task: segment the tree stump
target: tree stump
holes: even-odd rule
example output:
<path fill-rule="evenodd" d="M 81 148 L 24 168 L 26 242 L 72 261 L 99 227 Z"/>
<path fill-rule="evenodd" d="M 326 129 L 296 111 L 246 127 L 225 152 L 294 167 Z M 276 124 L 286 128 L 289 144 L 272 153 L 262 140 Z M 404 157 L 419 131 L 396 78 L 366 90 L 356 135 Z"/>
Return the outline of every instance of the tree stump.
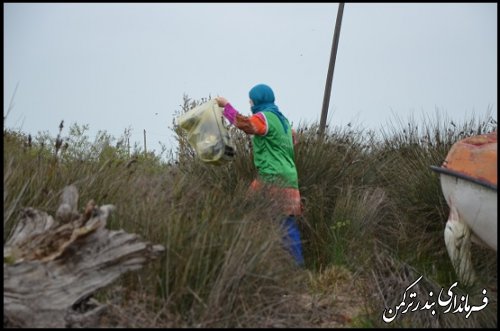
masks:
<path fill-rule="evenodd" d="M 76 187 L 72 185 L 64 189 L 55 219 L 46 213 L 32 208 L 23 209 L 21 217 L 4 247 L 4 327 L 29 327 L 52 328 L 75 327 L 97 327 L 101 316 L 107 306 L 89 298 L 96 291 L 108 285 L 126 272 L 142 268 L 146 263 L 160 255 L 164 250 L 163 246 L 142 241 L 136 234 L 129 234 L 122 230 L 114 231 L 106 229 L 106 220 L 115 207 L 111 205 L 97 206 L 92 200 L 88 202 L 84 214 L 77 213 L 78 193 Z"/>

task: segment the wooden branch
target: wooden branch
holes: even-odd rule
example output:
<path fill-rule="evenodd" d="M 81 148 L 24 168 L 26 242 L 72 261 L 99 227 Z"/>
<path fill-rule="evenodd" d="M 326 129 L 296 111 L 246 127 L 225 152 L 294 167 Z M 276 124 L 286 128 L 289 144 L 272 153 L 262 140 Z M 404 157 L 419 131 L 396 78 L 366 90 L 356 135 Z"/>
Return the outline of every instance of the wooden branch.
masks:
<path fill-rule="evenodd" d="M 23 209 L 21 218 L 4 248 L 4 326 L 56 328 L 67 327 L 97 327 L 100 316 L 107 307 L 90 298 L 94 292 L 110 284 L 125 272 L 142 268 L 144 264 L 160 255 L 164 250 L 163 246 L 142 241 L 136 234 L 130 234 L 123 231 L 111 231 L 106 228 L 106 220 L 114 209 L 113 205 L 98 206 L 91 200 L 87 205 L 84 214 L 77 214 L 78 193 L 74 186 L 69 186 L 64 189 L 61 199 L 61 203 L 56 213 L 56 220 L 46 213 L 32 208 Z"/>

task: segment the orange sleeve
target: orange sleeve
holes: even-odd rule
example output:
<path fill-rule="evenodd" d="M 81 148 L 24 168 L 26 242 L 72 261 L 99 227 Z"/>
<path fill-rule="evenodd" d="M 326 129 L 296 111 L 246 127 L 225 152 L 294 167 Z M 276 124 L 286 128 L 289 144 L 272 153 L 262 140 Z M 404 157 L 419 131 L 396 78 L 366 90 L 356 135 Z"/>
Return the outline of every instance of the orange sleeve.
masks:
<path fill-rule="evenodd" d="M 237 113 L 234 125 L 243 131 L 248 134 L 260 135 L 262 136 L 267 134 L 268 128 L 266 117 L 262 113 L 258 113 L 248 117 Z"/>

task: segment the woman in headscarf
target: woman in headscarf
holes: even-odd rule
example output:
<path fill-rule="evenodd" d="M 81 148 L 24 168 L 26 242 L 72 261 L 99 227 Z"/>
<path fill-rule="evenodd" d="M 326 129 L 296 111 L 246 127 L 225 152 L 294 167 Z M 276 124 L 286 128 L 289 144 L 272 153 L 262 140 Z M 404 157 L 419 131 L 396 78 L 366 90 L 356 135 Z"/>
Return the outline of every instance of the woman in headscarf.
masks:
<path fill-rule="evenodd" d="M 288 120 L 280 111 L 276 105 L 273 90 L 265 84 L 258 84 L 250 90 L 249 95 L 251 108 L 253 115 L 249 116 L 242 115 L 223 97 L 217 97 L 216 100 L 219 106 L 225 108 L 223 113 L 229 122 L 247 134 L 252 135 L 253 155 L 254 164 L 259 175 L 251 184 L 250 188 L 255 192 L 267 187 L 272 195 L 280 204 L 284 216 L 283 223 L 287 234 L 284 240 L 285 245 L 299 266 L 304 265 L 300 232 L 296 217 L 301 215 L 302 211 L 297 172 L 294 159 L 294 135 Z"/>

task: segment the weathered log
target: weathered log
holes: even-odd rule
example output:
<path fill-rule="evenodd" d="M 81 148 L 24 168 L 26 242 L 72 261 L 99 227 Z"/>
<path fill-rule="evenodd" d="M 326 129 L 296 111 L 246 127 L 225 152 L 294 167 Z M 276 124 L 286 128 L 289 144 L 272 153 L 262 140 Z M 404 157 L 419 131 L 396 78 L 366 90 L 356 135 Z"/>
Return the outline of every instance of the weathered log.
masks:
<path fill-rule="evenodd" d="M 122 230 L 114 231 L 106 229 L 106 220 L 114 209 L 113 205 L 98 206 L 92 201 L 88 202 L 84 214 L 78 215 L 77 210 L 78 192 L 74 186 L 69 186 L 64 189 L 55 219 L 46 213 L 32 208 L 24 208 L 21 218 L 4 247 L 4 326 L 56 328 L 67 327 L 97 327 L 101 316 L 107 306 L 89 297 L 96 291 L 110 284 L 125 272 L 139 269 L 164 251 L 164 247 L 142 241 L 137 234 L 129 234 Z"/>

